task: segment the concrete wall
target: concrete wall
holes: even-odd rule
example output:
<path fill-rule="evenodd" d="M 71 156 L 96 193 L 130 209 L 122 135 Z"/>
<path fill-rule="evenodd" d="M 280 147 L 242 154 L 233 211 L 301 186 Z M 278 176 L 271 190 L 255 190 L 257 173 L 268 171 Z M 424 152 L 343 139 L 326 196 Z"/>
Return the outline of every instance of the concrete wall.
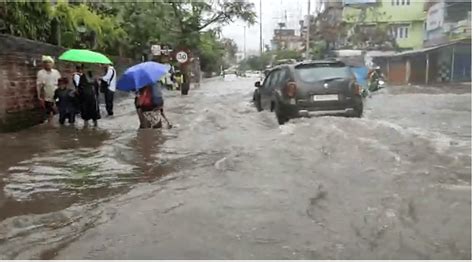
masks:
<path fill-rule="evenodd" d="M 40 110 L 36 92 L 36 77 L 37 71 L 41 69 L 41 55 L 50 55 L 56 58 L 67 49 L 48 44 L 0 34 L 0 131 L 13 131 L 41 123 L 44 119 L 44 116 Z M 62 75 L 70 78 L 74 69 L 74 64 L 56 61 L 56 68 L 60 71 Z M 110 57 L 114 62 L 119 74 L 134 62 L 130 59 L 124 58 Z M 95 73 L 99 73 L 100 69 L 96 66 L 90 67 Z"/>

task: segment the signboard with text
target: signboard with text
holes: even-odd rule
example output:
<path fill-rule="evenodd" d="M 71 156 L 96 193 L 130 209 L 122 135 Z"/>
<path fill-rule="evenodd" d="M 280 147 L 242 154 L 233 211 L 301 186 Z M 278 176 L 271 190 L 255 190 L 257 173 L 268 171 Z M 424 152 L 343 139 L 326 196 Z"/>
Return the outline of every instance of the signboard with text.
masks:
<path fill-rule="evenodd" d="M 444 23 L 444 3 L 438 3 L 429 8 L 427 15 L 426 26 L 426 30 L 429 31 L 435 30 L 442 27 Z"/>
<path fill-rule="evenodd" d="M 377 0 L 344 0 L 344 5 L 352 5 L 369 4 L 373 4 L 377 3 Z"/>

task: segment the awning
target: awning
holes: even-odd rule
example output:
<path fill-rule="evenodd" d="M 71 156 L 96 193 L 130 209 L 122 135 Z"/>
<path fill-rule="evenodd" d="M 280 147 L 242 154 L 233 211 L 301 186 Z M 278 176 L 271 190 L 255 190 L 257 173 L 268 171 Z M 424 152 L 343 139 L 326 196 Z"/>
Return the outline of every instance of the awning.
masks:
<path fill-rule="evenodd" d="M 460 40 L 453 42 L 444 44 L 432 47 L 414 50 L 408 51 L 392 54 L 385 54 L 371 55 L 371 57 L 395 57 L 410 56 L 422 54 L 431 51 L 445 47 L 462 43 L 467 43 L 464 41 L 469 40 L 470 42 L 470 39 L 462 39 L 464 40 Z"/>

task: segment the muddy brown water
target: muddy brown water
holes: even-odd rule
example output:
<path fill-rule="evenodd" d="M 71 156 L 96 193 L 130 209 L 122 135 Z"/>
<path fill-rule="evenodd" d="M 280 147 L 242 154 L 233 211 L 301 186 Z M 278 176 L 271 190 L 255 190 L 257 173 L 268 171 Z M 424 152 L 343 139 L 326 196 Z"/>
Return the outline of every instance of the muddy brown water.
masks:
<path fill-rule="evenodd" d="M 98 129 L 68 128 L 40 126 L 16 133 L 0 135 L 1 153 L 0 160 L 0 258 L 117 259 L 175 258 L 228 259 L 292 258 L 335 259 L 434 259 L 469 259 L 471 255 L 471 97 L 470 91 L 415 87 L 401 87 L 383 90 L 367 100 L 365 116 L 361 119 L 328 116 L 308 119 L 296 119 L 284 126 L 278 126 L 272 112 L 255 112 L 250 102 L 254 79 L 211 80 L 185 97 L 166 92 L 168 113 L 175 127 L 169 130 L 139 130 L 131 99 L 117 105 L 115 118 L 103 118 Z"/>

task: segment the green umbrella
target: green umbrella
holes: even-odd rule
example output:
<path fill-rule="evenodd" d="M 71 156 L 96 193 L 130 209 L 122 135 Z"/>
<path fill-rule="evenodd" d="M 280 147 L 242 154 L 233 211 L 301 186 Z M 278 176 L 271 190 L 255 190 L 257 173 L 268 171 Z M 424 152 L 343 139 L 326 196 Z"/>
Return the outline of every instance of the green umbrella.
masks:
<path fill-rule="evenodd" d="M 89 63 L 108 64 L 112 64 L 111 60 L 103 54 L 96 52 L 84 49 L 72 49 L 63 53 L 59 58 L 61 60 L 73 62 L 84 63 Z"/>

